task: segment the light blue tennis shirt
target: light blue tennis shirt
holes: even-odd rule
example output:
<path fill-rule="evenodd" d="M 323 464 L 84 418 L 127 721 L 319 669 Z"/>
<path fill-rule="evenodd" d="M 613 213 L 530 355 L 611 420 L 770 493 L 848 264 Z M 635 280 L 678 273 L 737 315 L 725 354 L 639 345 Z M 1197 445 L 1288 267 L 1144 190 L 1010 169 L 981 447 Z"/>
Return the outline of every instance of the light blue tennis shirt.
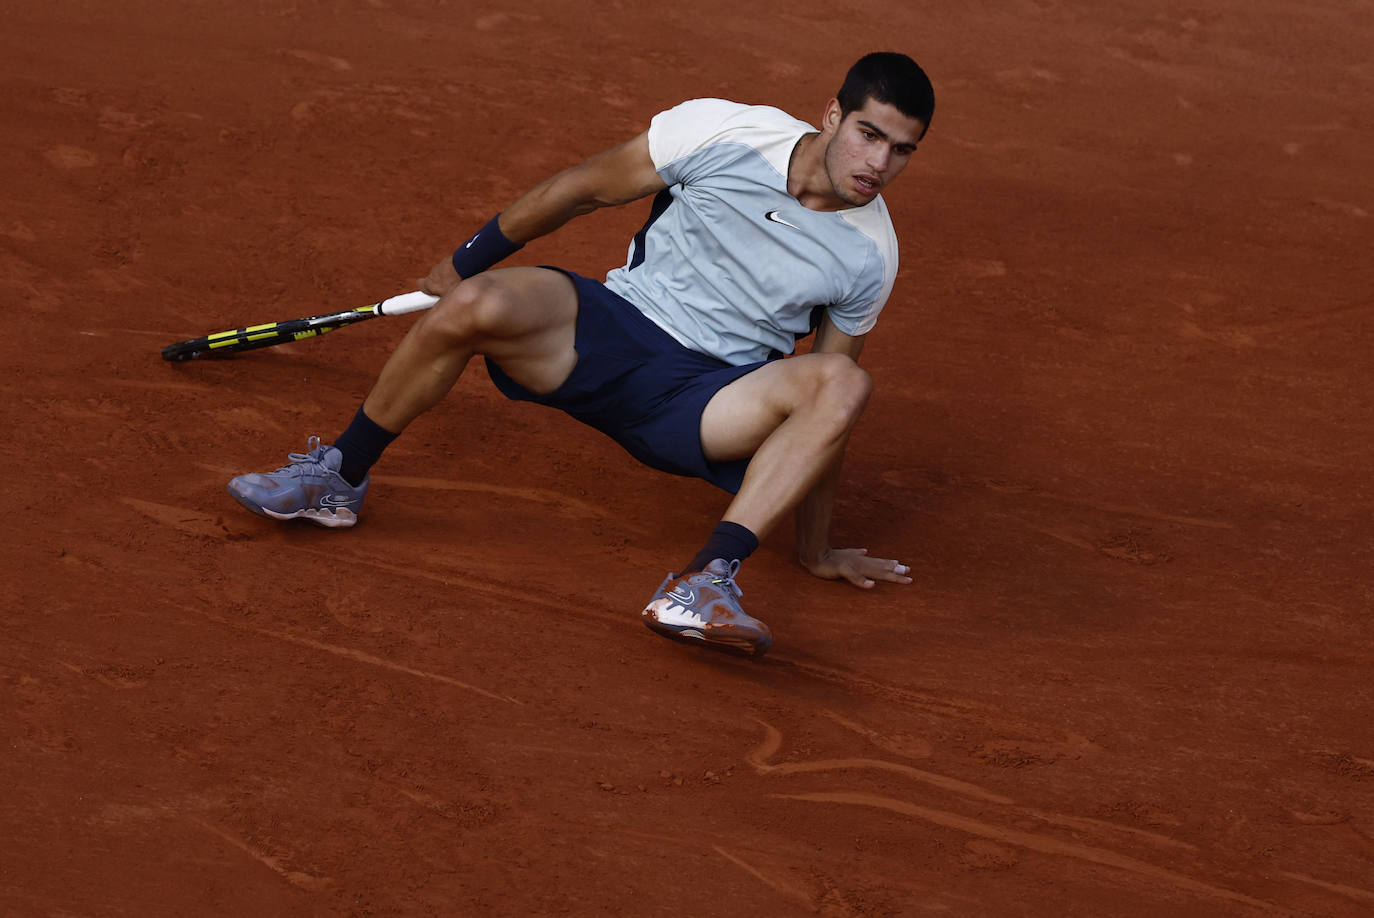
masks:
<path fill-rule="evenodd" d="M 786 190 L 788 163 L 798 140 L 817 129 L 777 109 L 714 99 L 697 99 L 656 115 L 647 134 L 655 170 L 670 186 L 656 198 L 649 221 L 631 243 L 627 264 L 606 276 L 606 286 L 629 301 L 682 345 L 737 366 L 763 360 L 775 352 L 793 352 L 796 336 L 810 331 L 812 309 L 823 306 L 838 329 L 853 336 L 870 332 L 892 289 L 898 266 L 897 240 L 881 196 L 861 207 L 834 212 L 809 211 Z"/>

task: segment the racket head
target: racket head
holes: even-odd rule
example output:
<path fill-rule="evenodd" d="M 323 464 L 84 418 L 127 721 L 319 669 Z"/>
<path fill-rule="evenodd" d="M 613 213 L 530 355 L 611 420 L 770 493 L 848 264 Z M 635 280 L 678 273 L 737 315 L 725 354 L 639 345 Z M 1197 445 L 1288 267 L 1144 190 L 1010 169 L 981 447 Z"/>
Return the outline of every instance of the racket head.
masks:
<path fill-rule="evenodd" d="M 163 360 L 173 362 L 225 356 L 319 336 L 333 330 L 378 316 L 377 304 L 328 314 L 230 330 L 177 342 L 162 348 L 161 355 Z"/>

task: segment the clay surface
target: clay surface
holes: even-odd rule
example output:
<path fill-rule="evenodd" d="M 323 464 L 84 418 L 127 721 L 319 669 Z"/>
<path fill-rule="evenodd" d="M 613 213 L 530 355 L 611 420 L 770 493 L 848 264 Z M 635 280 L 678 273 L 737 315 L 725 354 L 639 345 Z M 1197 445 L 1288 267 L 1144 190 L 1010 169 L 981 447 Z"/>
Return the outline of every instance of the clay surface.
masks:
<path fill-rule="evenodd" d="M 0 912 L 9 915 L 806 915 L 1367 915 L 1374 911 L 1374 783 L 1370 355 L 1374 349 L 1373 8 L 1368 2 L 939 2 L 865 7 L 819 3 L 459 3 L 434 0 L 52 0 L 6 6 L 0 37 L 0 375 L 4 388 L 0 661 Z M 164 364 L 159 347 L 207 332 L 361 305 L 411 289 L 430 266 L 531 184 L 641 130 L 656 111 L 698 95 L 777 105 L 814 122 L 854 57 L 887 46 L 911 52 L 932 74 L 940 107 L 911 169 L 886 195 L 904 248 L 898 287 L 863 356 L 877 389 L 852 444 L 835 524 L 836 540 L 910 563 L 916 583 L 866 592 L 809 577 L 790 559 L 791 529 L 770 536 L 740 576 L 748 608 L 774 628 L 775 651 L 756 663 L 662 641 L 637 616 L 664 573 L 692 555 L 726 504 L 719 491 L 638 467 L 614 443 L 547 409 L 505 402 L 477 366 L 384 457 L 360 526 L 339 532 L 251 517 L 223 493 L 229 476 L 275 468 L 311 434 L 336 437 L 412 319 L 394 318 L 230 360 Z M 648 212 L 648 202 L 578 221 L 511 259 L 605 275 Z"/>

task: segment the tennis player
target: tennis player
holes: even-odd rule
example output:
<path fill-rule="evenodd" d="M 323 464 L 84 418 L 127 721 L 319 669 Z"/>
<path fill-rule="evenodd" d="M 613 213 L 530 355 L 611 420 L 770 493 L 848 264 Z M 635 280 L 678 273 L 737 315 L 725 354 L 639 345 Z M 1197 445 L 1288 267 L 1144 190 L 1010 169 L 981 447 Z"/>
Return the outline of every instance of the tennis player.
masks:
<path fill-rule="evenodd" d="M 860 58 L 823 110 L 818 129 L 775 108 L 707 98 L 688 101 L 655 116 L 646 132 L 544 181 L 520 197 L 429 272 L 420 289 L 439 297 L 393 352 L 353 420 L 331 446 L 314 437 L 277 472 L 237 476 L 227 490 L 249 510 L 279 520 L 302 519 L 331 528 L 353 526 L 368 489 L 370 468 L 408 424 L 447 395 L 472 357 L 482 355 L 493 382 L 506 397 L 554 407 L 616 439 L 635 459 L 664 472 L 705 479 L 735 496 L 696 556 L 665 579 L 642 612 L 644 622 L 659 635 L 757 655 L 771 646 L 770 628 L 743 611 L 736 579 L 740 565 L 787 513 L 796 510 L 796 555 L 810 574 L 871 589 L 877 582 L 911 583 L 907 564 L 830 544 L 829 529 L 844 450 L 871 392 L 871 379 L 856 361 L 893 288 L 898 262 L 897 242 L 881 192 L 906 169 L 933 116 L 934 90 L 922 69 L 903 53 L 879 52 Z M 648 220 L 629 245 L 627 261 L 600 282 L 554 267 L 491 269 L 526 243 L 596 209 L 653 196 Z M 799 339 L 815 332 L 811 353 L 788 358 Z"/>

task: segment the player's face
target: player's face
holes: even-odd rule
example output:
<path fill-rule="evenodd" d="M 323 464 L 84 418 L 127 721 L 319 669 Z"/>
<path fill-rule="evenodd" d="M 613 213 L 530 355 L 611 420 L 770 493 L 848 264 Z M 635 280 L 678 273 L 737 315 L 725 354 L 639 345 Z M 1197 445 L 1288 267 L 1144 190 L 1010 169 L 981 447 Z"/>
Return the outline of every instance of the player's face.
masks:
<path fill-rule="evenodd" d="M 842 118 L 838 101 L 832 100 L 827 107 L 824 117 L 825 130 L 834 132 L 826 146 L 825 169 L 836 196 L 850 206 L 861 206 L 870 202 L 904 170 L 914 152 L 926 126 L 918 119 L 907 116 L 891 105 L 869 98 L 861 108 Z"/>

